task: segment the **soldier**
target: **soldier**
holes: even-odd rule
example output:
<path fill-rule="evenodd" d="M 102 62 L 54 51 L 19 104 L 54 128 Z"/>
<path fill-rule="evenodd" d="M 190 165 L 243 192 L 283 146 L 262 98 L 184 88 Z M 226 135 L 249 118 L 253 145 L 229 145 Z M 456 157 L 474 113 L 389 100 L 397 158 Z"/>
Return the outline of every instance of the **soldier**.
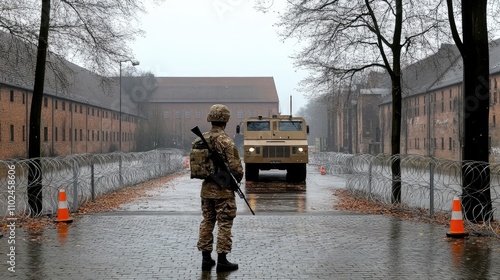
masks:
<path fill-rule="evenodd" d="M 210 270 L 215 264 L 215 260 L 212 259 L 211 254 L 213 247 L 213 232 L 216 222 L 218 226 L 217 246 L 216 249 L 218 255 L 216 271 L 230 271 L 238 269 L 238 265 L 230 262 L 226 259 L 226 255 L 231 252 L 232 246 L 231 232 L 233 220 L 236 216 L 237 209 L 234 191 L 229 189 L 222 188 L 209 178 L 202 181 L 201 195 L 201 204 L 203 219 L 200 224 L 199 235 L 197 246 L 202 253 L 202 270 Z M 243 170 L 240 158 L 238 152 L 232 139 L 226 134 L 224 130 L 231 114 L 225 105 L 215 104 L 210 109 L 207 119 L 212 125 L 211 131 L 202 134 L 209 144 L 221 154 L 237 181 L 240 182 L 243 176 Z"/>

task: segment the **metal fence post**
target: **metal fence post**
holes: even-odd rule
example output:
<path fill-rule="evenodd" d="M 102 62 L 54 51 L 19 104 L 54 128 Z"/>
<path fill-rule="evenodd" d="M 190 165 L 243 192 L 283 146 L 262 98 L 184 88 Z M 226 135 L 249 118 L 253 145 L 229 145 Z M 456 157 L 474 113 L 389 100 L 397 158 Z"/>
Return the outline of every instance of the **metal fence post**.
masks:
<path fill-rule="evenodd" d="M 433 160 L 431 160 L 429 165 L 430 179 L 429 177 L 430 183 L 430 192 L 429 197 L 430 195 L 430 202 L 429 200 L 430 206 L 429 204 L 430 212 L 430 217 L 434 217 L 434 164 Z"/>
<path fill-rule="evenodd" d="M 120 151 L 119 158 L 119 185 L 120 189 L 123 185 L 122 170 L 122 154 Z"/>
<path fill-rule="evenodd" d="M 91 165 L 91 200 L 94 201 L 95 201 L 95 184 L 94 167 L 94 163 L 92 160 Z"/>
<path fill-rule="evenodd" d="M 76 160 L 73 160 L 73 208 L 73 212 L 76 212 L 78 208 L 78 165 Z"/>
<path fill-rule="evenodd" d="M 369 167 L 368 182 L 368 192 L 371 197 L 372 193 L 371 195 L 372 183 L 372 170 L 373 160 L 373 156 L 369 163 Z"/>

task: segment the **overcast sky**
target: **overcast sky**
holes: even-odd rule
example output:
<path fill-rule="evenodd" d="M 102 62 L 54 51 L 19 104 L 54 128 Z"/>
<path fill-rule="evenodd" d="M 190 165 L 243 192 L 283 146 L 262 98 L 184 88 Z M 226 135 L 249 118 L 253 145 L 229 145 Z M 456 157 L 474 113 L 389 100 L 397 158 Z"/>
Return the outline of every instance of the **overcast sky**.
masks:
<path fill-rule="evenodd" d="M 277 22 L 276 13 L 261 13 L 254 9 L 254 0 L 167 0 L 161 5 L 151 6 L 142 21 L 140 28 L 146 32 L 145 37 L 139 37 L 132 46 L 135 57 L 140 63 L 139 69 L 152 72 L 157 76 L 273 76 L 280 101 L 280 109 L 283 114 L 289 114 L 290 96 L 292 96 L 293 114 L 308 102 L 302 92 L 298 91 L 300 81 L 307 75 L 307 71 L 294 69 L 293 60 L 288 57 L 299 47 L 292 41 L 288 40 L 284 42 L 280 39 L 273 24 Z M 279 8 L 275 2 L 274 7 Z"/>

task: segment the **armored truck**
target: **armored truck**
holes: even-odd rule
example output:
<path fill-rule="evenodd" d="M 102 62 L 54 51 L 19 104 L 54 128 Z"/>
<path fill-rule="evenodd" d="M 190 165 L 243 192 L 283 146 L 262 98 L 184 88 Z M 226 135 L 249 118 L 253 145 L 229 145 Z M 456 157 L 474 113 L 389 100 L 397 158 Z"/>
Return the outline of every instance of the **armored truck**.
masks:
<path fill-rule="evenodd" d="M 243 158 L 245 166 L 245 179 L 248 181 L 259 181 L 259 170 L 269 170 L 273 169 L 286 170 L 286 181 L 297 182 L 305 181 L 306 177 L 306 169 L 308 161 L 308 150 L 307 135 L 309 132 L 309 128 L 304 118 L 300 117 L 293 117 L 289 115 L 274 115 L 270 117 L 257 116 L 248 118 L 236 127 L 236 134 L 243 134 Z"/>

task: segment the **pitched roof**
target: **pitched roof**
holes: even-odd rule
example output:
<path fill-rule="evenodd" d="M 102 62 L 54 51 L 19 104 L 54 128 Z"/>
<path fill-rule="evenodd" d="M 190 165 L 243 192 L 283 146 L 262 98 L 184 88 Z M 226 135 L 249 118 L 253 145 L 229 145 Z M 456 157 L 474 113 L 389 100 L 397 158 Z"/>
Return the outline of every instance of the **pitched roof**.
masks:
<path fill-rule="evenodd" d="M 199 102 L 216 103 L 222 101 L 226 103 L 241 102 L 249 103 L 262 102 L 278 102 L 279 100 L 273 77 L 156 77 L 157 88 L 150 97 L 149 102 L 188 103 Z"/>
<path fill-rule="evenodd" d="M 422 60 L 403 69 L 402 73 L 403 91 L 404 96 L 410 96 L 424 93 L 455 85 L 462 82 L 463 78 L 463 61 L 457 47 L 453 44 L 443 44 L 437 53 Z M 500 38 L 489 43 L 490 75 L 496 73 L 500 73 Z M 383 97 L 381 104 L 392 102 L 392 96 L 389 94 Z"/>
<path fill-rule="evenodd" d="M 403 96 L 409 96 L 426 92 L 436 81 L 440 77 L 444 75 L 460 56 L 459 52 L 455 45 L 447 44 L 443 44 L 439 50 L 434 54 L 427 57 L 409 66 L 404 68 L 402 72 Z"/>
<path fill-rule="evenodd" d="M 460 54 L 458 58 L 455 62 L 448 70 L 445 74 L 438 78 L 429 90 L 435 90 L 457 84 L 462 82 L 463 78 L 463 61 Z M 489 68 L 490 75 L 496 73 L 500 73 L 500 39 L 490 42 L 489 47 Z"/>
<path fill-rule="evenodd" d="M 48 95 L 95 106 L 115 111 L 120 111 L 119 100 L 119 82 L 118 77 L 111 78 L 98 75 L 88 70 L 66 60 L 58 58 L 52 54 L 48 53 L 45 76 L 44 95 Z M 4 32 L 0 32 L 0 51 L 3 53 L 0 56 L 0 83 L 19 88 L 32 92 L 34 87 L 34 83 L 36 56 L 36 49 L 13 36 Z M 122 112 L 138 115 L 137 104 L 131 101 L 125 91 L 122 97 Z"/>

